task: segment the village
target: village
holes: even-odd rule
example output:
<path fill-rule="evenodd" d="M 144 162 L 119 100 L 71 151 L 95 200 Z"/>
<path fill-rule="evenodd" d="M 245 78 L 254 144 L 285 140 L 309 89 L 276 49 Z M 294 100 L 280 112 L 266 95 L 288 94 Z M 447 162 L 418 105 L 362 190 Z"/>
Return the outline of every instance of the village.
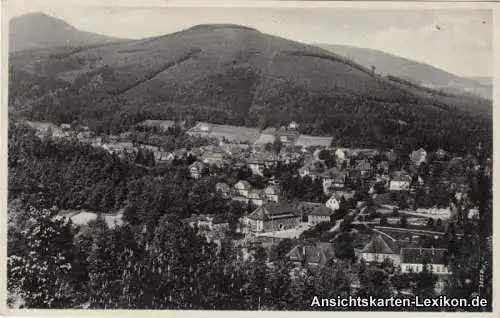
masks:
<path fill-rule="evenodd" d="M 152 155 L 155 165 L 168 164 L 174 160 L 190 159 L 189 170 L 190 177 L 197 180 L 212 177 L 228 169 L 248 169 L 250 174 L 262 181 L 257 185 L 244 178 L 233 183 L 217 182 L 215 190 L 220 196 L 253 208 L 245 212 L 233 227 L 223 215 L 193 215 L 183 221 L 197 227 L 209 240 L 218 243 L 229 237 L 246 257 L 252 257 L 252 246 L 259 245 L 271 250 L 280 244 L 286 248 L 284 256 L 298 266 L 315 268 L 353 256 L 348 266 L 353 278 L 351 286 L 354 290 L 359 286 L 359 266 L 370 266 L 388 271 L 392 275 L 399 273 L 420 273 L 426 267 L 439 277 L 435 287 L 437 294 L 442 291 L 446 278 L 453 271 L 448 265 L 448 240 L 450 233 L 459 239 L 464 235 L 451 224 L 461 219 L 476 220 L 480 217 L 478 207 L 473 205 L 467 196 L 467 181 L 460 169 L 466 161 L 476 170 L 478 165 L 474 158 L 455 157 L 441 149 L 430 152 L 422 148 L 414 149 L 406 158 L 394 150 L 360 149 L 334 146 L 334 138 L 303 135 L 298 132 L 299 123 L 291 122 L 286 126 L 265 129 L 198 123 L 187 129 L 180 123 L 169 120 L 148 120 L 137 125 L 138 129 L 160 134 L 179 127 L 186 136 L 207 140 L 207 144 L 198 147 L 182 148 L 167 151 L 158 145 L 141 143 L 130 132 L 116 136 L 96 136 L 86 127 L 73 127 L 69 124 L 56 125 L 44 123 L 27 122 L 36 129 L 38 137 L 72 138 L 134 161 L 141 150 Z M 287 195 L 277 167 L 292 167 L 294 179 L 298 184 L 317 185 L 317 196 L 323 200 L 308 201 Z"/>

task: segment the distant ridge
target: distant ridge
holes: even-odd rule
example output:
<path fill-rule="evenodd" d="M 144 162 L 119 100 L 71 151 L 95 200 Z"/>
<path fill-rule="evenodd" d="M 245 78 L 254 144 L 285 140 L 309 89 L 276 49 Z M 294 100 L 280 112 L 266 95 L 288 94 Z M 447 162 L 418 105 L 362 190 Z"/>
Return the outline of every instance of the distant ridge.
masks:
<path fill-rule="evenodd" d="M 122 41 L 123 39 L 96 34 L 79 30 L 62 20 L 43 13 L 38 12 L 28 14 L 11 19 L 9 23 L 9 51 L 17 51 L 38 49 L 53 48 L 68 46 L 83 46 Z"/>
<path fill-rule="evenodd" d="M 350 58 L 355 62 L 369 68 L 375 66 L 376 72 L 383 75 L 391 75 L 415 82 L 417 84 L 449 93 L 458 94 L 473 94 L 483 98 L 492 99 L 492 89 L 491 84 L 487 86 L 485 78 L 479 79 L 461 77 L 427 64 L 407 59 L 388 53 L 373 49 L 333 44 L 317 44 L 317 46 L 334 53 Z"/>

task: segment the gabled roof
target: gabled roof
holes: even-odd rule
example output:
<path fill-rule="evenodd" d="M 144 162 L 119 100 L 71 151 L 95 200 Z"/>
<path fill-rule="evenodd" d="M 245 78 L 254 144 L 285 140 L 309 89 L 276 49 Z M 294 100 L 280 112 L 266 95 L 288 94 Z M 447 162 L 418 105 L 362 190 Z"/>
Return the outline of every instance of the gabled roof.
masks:
<path fill-rule="evenodd" d="M 395 172 L 392 177 L 391 180 L 392 181 L 407 182 L 411 182 L 411 177 L 407 172 L 403 171 L 398 171 L 400 172 Z"/>
<path fill-rule="evenodd" d="M 329 259 L 333 259 L 335 255 L 333 243 L 323 243 L 318 242 L 316 246 L 308 245 L 300 245 L 296 246 L 289 252 L 285 255 L 292 261 L 297 262 L 305 262 L 309 265 L 325 265 Z"/>
<path fill-rule="evenodd" d="M 279 190 L 277 186 L 275 185 L 271 185 L 267 186 L 264 190 L 266 194 L 279 194 Z"/>
<path fill-rule="evenodd" d="M 401 263 L 419 264 L 423 263 L 424 259 L 428 264 L 441 264 L 446 265 L 446 259 L 447 249 L 422 248 L 403 248 L 401 251 Z"/>
<path fill-rule="evenodd" d="M 318 216 L 330 216 L 335 212 L 329 208 L 325 206 L 322 205 L 320 206 L 315 207 L 309 215 Z"/>
<path fill-rule="evenodd" d="M 279 218 L 296 217 L 294 210 L 292 205 L 287 203 L 268 203 L 259 207 L 252 212 L 248 217 L 248 218 L 256 220 L 267 220 Z"/>
<path fill-rule="evenodd" d="M 359 160 L 356 164 L 354 170 L 364 171 L 365 170 L 371 170 L 373 168 L 371 164 L 368 161 L 364 160 Z"/>
<path fill-rule="evenodd" d="M 246 189 L 251 189 L 252 187 L 250 183 L 246 180 L 240 180 L 233 186 L 236 188 L 238 187 L 236 186 L 241 186 Z"/>
<path fill-rule="evenodd" d="M 360 252 L 363 253 L 389 254 L 398 254 L 399 252 L 397 248 L 397 244 L 394 242 L 388 242 L 391 240 L 384 238 L 382 235 L 378 234 L 380 235 L 375 235 L 372 239 Z"/>
<path fill-rule="evenodd" d="M 230 188 L 230 186 L 226 183 L 222 182 L 218 182 L 216 185 L 216 189 L 227 190 L 231 189 Z"/>
<path fill-rule="evenodd" d="M 326 171 L 321 174 L 321 177 L 326 178 L 332 178 L 338 181 L 344 182 L 347 175 L 347 173 L 342 171 L 339 171 L 339 169 L 335 167 L 332 168 Z"/>
<path fill-rule="evenodd" d="M 200 170 L 204 168 L 206 166 L 201 162 L 197 161 L 193 163 L 189 166 L 190 169 L 195 168 Z"/>

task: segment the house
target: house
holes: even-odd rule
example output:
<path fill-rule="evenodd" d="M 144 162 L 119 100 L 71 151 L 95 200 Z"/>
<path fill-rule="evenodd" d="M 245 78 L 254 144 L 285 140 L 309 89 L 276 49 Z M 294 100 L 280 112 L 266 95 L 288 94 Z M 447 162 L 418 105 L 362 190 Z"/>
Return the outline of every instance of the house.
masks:
<path fill-rule="evenodd" d="M 262 176 L 265 168 L 269 169 L 273 167 L 277 164 L 278 160 L 277 156 L 270 152 L 257 152 L 252 155 L 246 160 L 247 164 L 252 171 L 253 174 L 260 175 Z"/>
<path fill-rule="evenodd" d="M 416 214 L 429 218 L 446 220 L 450 218 L 452 213 L 450 208 L 441 208 L 433 207 L 431 208 L 417 208 L 415 212 L 415 214 Z"/>
<path fill-rule="evenodd" d="M 448 249 L 424 248 L 401 248 L 401 262 L 400 267 L 402 273 L 419 273 L 423 271 L 423 266 L 424 262 L 428 265 L 427 269 L 438 275 L 446 275 L 451 274 L 451 270 L 448 264 L 447 257 Z"/>
<path fill-rule="evenodd" d="M 395 266 L 399 266 L 401 262 L 401 258 L 399 249 L 397 241 L 391 239 L 384 235 L 378 233 L 373 236 L 369 243 L 368 242 L 362 250 L 356 251 L 356 255 L 361 259 L 370 264 L 381 264 L 385 259 L 389 259 Z"/>
<path fill-rule="evenodd" d="M 316 245 L 298 245 L 293 248 L 285 255 L 289 260 L 297 266 L 305 266 L 314 268 L 327 265 L 329 261 L 334 259 L 335 255 L 334 243 L 318 242 L 317 241 Z"/>
<path fill-rule="evenodd" d="M 60 125 L 61 130 L 66 131 L 72 130 L 71 129 L 71 125 L 66 123 L 64 123 Z"/>
<path fill-rule="evenodd" d="M 401 171 L 394 174 L 389 183 L 389 190 L 392 191 L 408 191 L 410 188 L 411 183 L 412 179 L 411 178 L 406 172 L 402 171 Z"/>
<path fill-rule="evenodd" d="M 326 195 L 328 195 L 336 189 L 344 189 L 347 178 L 347 173 L 340 171 L 335 167 L 324 172 L 320 175 L 323 185 L 323 190 Z"/>
<path fill-rule="evenodd" d="M 418 166 L 427 160 L 427 152 L 422 148 L 419 149 L 414 151 L 410 154 L 410 159 L 412 163 Z"/>
<path fill-rule="evenodd" d="M 191 177 L 196 179 L 202 176 L 206 167 L 202 162 L 196 161 L 189 166 L 189 170 Z"/>
<path fill-rule="evenodd" d="M 353 168 L 350 169 L 350 170 L 360 174 L 362 176 L 372 172 L 373 168 L 369 161 L 363 159 L 357 161 Z"/>
<path fill-rule="evenodd" d="M 266 196 L 264 192 L 264 190 L 258 189 L 252 189 L 248 191 L 247 199 L 248 198 L 254 204 L 257 206 L 262 206 L 267 200 L 266 201 Z"/>
<path fill-rule="evenodd" d="M 325 206 L 321 205 L 313 209 L 311 213 L 308 216 L 308 223 L 311 225 L 315 225 L 324 222 L 330 222 L 334 212 L 333 210 Z"/>
<path fill-rule="evenodd" d="M 213 231 L 224 231 L 229 229 L 229 223 L 227 219 L 222 215 L 208 215 L 202 214 L 198 215 L 194 214 L 189 218 L 181 220 L 192 227 L 197 226 L 202 232 Z"/>
<path fill-rule="evenodd" d="M 202 154 L 201 159 L 205 164 L 212 165 L 220 167 L 224 165 L 226 159 L 224 153 L 215 151 L 207 151 Z"/>
<path fill-rule="evenodd" d="M 312 202 L 300 201 L 295 204 L 294 209 L 300 216 L 302 222 L 308 222 L 308 215 L 317 207 L 322 206 L 322 204 L 320 203 Z"/>
<path fill-rule="evenodd" d="M 246 217 L 248 229 L 249 232 L 269 232 L 287 230 L 295 227 L 300 223 L 299 217 L 295 212 L 292 205 L 288 203 L 266 203 L 256 209 Z"/>
<path fill-rule="evenodd" d="M 448 155 L 446 151 L 441 148 L 440 147 L 437 151 L 436 149 L 435 155 L 436 159 L 441 160 L 446 159 L 446 158 Z"/>
<path fill-rule="evenodd" d="M 137 148 L 135 147 L 134 146 L 132 142 L 117 142 L 113 143 L 105 144 L 102 147 L 110 153 L 115 154 L 122 156 L 127 155 L 132 155 L 137 153 Z"/>
<path fill-rule="evenodd" d="M 327 201 L 325 204 L 325 206 L 333 211 L 335 211 L 339 209 L 341 204 L 342 198 L 342 196 L 337 193 L 334 193 Z"/>
<path fill-rule="evenodd" d="M 300 152 L 291 150 L 286 149 L 288 150 L 282 150 L 279 155 L 279 161 L 286 164 L 294 164 L 300 162 L 304 155 Z"/>
<path fill-rule="evenodd" d="M 280 200 L 281 192 L 278 186 L 272 184 L 270 185 L 264 189 L 264 191 L 267 201 L 272 202 L 278 203 Z"/>
<path fill-rule="evenodd" d="M 299 135 L 299 133 L 294 129 L 288 129 L 285 127 L 281 127 L 277 132 L 277 137 L 283 144 L 287 145 L 294 144 L 297 139 L 298 139 Z"/>
<path fill-rule="evenodd" d="M 299 172 L 300 177 L 305 178 L 303 177 L 309 176 L 314 180 L 318 178 L 319 178 L 320 174 L 324 172 L 328 169 L 324 161 L 318 160 L 312 160 L 314 161 L 310 161 L 305 164 L 298 170 Z"/>
<path fill-rule="evenodd" d="M 218 192 L 225 198 L 229 197 L 231 190 L 230 186 L 226 183 L 220 182 L 218 182 L 215 186 L 217 192 Z"/>
<path fill-rule="evenodd" d="M 298 129 L 299 125 L 294 121 L 293 121 L 289 123 L 288 128 L 290 130 L 294 130 Z"/>
<path fill-rule="evenodd" d="M 335 154 L 336 158 L 340 161 L 344 161 L 348 159 L 347 150 L 348 149 L 342 148 L 338 148 L 335 152 Z"/>
<path fill-rule="evenodd" d="M 252 188 L 252 187 L 248 181 L 246 180 L 239 180 L 234 186 L 236 193 L 244 197 L 248 197 L 249 193 Z"/>
<path fill-rule="evenodd" d="M 390 167 L 390 165 L 388 161 L 380 161 L 382 162 L 378 163 L 376 168 L 377 172 L 382 173 L 380 174 L 385 174 L 389 173 Z"/>

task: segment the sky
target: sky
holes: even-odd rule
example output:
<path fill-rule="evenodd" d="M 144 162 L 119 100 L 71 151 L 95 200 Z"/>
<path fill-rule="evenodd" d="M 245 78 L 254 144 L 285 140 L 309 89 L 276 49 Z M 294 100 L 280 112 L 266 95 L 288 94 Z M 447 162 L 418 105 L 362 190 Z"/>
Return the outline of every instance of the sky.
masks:
<path fill-rule="evenodd" d="M 365 8 L 358 6 L 354 8 L 310 7 L 306 8 L 248 7 L 244 8 L 226 7 L 222 8 L 166 7 L 70 6 L 24 6 L 9 7 L 8 15 L 12 17 L 32 12 L 43 12 L 66 21 L 81 30 L 125 38 L 142 38 L 175 32 L 198 24 L 215 23 L 227 23 L 245 25 L 263 32 L 306 43 L 340 44 L 375 49 L 432 65 L 454 74 L 467 77 L 491 77 L 493 73 L 493 18 L 491 9 L 465 8 L 442 9 L 430 8 Z"/>

